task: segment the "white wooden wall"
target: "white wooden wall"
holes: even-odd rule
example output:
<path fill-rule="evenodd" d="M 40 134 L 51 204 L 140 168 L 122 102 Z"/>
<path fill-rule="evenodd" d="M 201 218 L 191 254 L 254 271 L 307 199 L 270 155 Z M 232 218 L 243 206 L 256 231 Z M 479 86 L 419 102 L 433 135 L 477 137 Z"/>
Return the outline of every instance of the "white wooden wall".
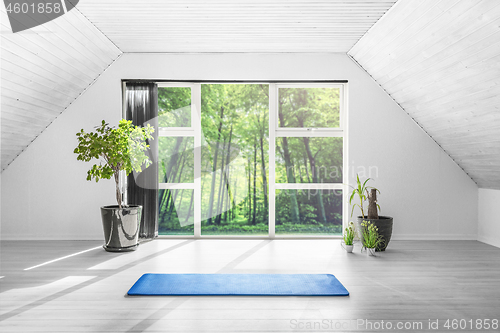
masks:
<path fill-rule="evenodd" d="M 101 73 L 121 55 L 121 51 L 77 10 L 72 10 L 66 14 L 50 22 L 23 32 L 13 34 L 4 6 L 0 4 L 1 46 L 1 142 L 2 171 L 62 112 L 98 78 Z"/>
<path fill-rule="evenodd" d="M 361 65 L 468 174 L 482 188 L 500 189 L 500 1 L 487 0 L 399 0 L 348 53 L 357 62 Z"/>

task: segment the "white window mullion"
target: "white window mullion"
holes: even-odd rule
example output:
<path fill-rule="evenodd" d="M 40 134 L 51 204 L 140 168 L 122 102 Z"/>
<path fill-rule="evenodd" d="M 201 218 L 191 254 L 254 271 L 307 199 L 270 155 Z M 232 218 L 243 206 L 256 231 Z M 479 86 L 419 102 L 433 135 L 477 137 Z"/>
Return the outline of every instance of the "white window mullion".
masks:
<path fill-rule="evenodd" d="M 347 83 L 341 86 L 341 94 L 340 115 L 341 127 L 344 129 L 343 133 L 344 137 L 343 142 L 343 167 L 342 180 L 343 187 L 342 191 L 343 195 L 343 226 L 342 230 L 348 227 L 349 219 L 349 170 L 349 151 L 348 147 L 349 139 L 348 125 L 349 125 L 347 112 L 348 108 L 348 100 L 349 102 L 348 92 L 349 92 Z"/>
<path fill-rule="evenodd" d="M 190 189 L 194 189 L 195 187 L 194 183 L 159 183 L 159 189 L 164 190 L 175 190 Z"/>
<path fill-rule="evenodd" d="M 194 129 L 194 201 L 193 199 L 194 207 L 194 238 L 201 238 L 201 160 L 202 131 L 201 126 L 201 84 L 193 84 L 191 91 L 191 112 L 192 126 Z"/>
<path fill-rule="evenodd" d="M 340 129 L 280 129 L 275 130 L 275 136 L 278 137 L 344 137 L 344 131 Z"/>
<path fill-rule="evenodd" d="M 269 210 L 268 212 L 269 220 L 268 226 L 269 230 L 269 237 L 274 239 L 275 235 L 275 188 L 275 161 L 276 133 L 277 105 L 277 93 L 276 84 L 270 84 L 269 87 L 269 183 L 269 196 L 268 194 L 269 206 L 268 204 Z"/>
<path fill-rule="evenodd" d="M 194 137 L 195 135 L 195 131 L 191 129 L 181 128 L 170 128 L 160 127 L 158 130 L 158 135 L 162 137 Z"/>
<path fill-rule="evenodd" d="M 343 184 L 337 183 L 323 183 L 319 184 L 315 183 L 276 183 L 275 185 L 275 189 L 279 190 L 288 189 L 300 190 L 317 189 L 323 189 L 342 190 L 344 186 Z"/>

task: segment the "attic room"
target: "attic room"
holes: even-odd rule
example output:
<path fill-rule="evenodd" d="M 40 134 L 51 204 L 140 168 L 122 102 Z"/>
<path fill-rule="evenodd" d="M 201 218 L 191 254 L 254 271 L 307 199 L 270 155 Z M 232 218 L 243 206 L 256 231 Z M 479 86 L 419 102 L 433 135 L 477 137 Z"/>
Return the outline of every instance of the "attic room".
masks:
<path fill-rule="evenodd" d="M 491 0 L 245 0 L 212 2 L 201 0 L 125 0 L 5 1 L 1 11 L 1 134 L 0 327 L 3 332 L 206 332 L 439 331 L 498 331 L 500 302 L 500 138 L 500 1 Z M 109 160 L 123 158 L 124 170 L 102 169 Z M 132 131 L 141 135 L 132 145 Z"/>

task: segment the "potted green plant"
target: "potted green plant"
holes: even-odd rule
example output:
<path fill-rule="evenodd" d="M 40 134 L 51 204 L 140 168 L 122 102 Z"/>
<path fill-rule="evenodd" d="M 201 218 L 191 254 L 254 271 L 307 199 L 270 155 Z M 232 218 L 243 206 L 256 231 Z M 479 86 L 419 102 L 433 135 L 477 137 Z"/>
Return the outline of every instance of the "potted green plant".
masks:
<path fill-rule="evenodd" d="M 87 174 L 87 181 L 114 178 L 116 186 L 116 195 L 117 205 L 101 206 L 101 214 L 105 238 L 104 250 L 112 252 L 133 251 L 138 247 L 138 237 L 142 210 L 142 206 L 136 205 L 123 205 L 123 195 L 120 188 L 119 179 L 121 170 L 128 176 L 132 171 L 140 172 L 152 163 L 146 153 L 149 148 L 146 140 L 153 139 L 154 128 L 149 125 L 143 128 L 132 125 L 132 121 L 120 120 L 118 127 L 111 127 L 103 120 L 100 126 L 96 127 L 95 131 L 86 133 L 83 129 L 77 133 L 78 145 L 73 152 L 77 155 L 77 160 L 88 162 L 94 159 L 100 160 L 100 164 L 94 164 Z"/>
<path fill-rule="evenodd" d="M 356 206 L 360 208 L 362 215 L 357 217 L 357 222 L 358 230 L 361 230 L 361 224 L 364 220 L 370 222 L 377 227 L 379 235 L 382 237 L 383 241 L 378 244 L 377 251 L 385 251 L 388 245 L 392 235 L 393 222 L 393 218 L 389 216 L 379 216 L 378 213 L 380 207 L 377 202 L 377 192 L 380 193 L 378 189 L 366 185 L 371 178 L 366 179 L 362 184 L 357 174 L 357 187 L 350 187 L 354 189 L 351 194 L 349 202 L 351 206 L 352 204 L 351 218 L 353 214 Z M 364 204 L 368 199 L 368 206 L 367 213 L 365 216 Z M 353 203 L 356 199 L 356 195 L 359 202 Z M 365 244 L 362 245 L 366 248 Z"/>
<path fill-rule="evenodd" d="M 362 221 L 361 226 L 361 233 L 362 241 L 367 250 L 367 254 L 370 256 L 375 256 L 375 252 L 377 247 L 384 241 L 378 232 L 378 228 L 370 221 Z"/>
<path fill-rule="evenodd" d="M 354 245 L 353 244 L 355 236 L 355 226 L 353 222 L 351 221 L 348 226 L 344 231 L 343 236 L 343 240 L 345 247 L 346 252 L 348 253 L 352 253 Z"/>

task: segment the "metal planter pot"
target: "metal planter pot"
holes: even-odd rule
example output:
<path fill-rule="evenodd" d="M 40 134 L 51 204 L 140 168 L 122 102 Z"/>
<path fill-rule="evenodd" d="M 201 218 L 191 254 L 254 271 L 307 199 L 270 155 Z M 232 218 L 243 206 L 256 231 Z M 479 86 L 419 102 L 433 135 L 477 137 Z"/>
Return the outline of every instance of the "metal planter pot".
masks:
<path fill-rule="evenodd" d="M 361 238 L 361 232 L 362 228 L 361 225 L 362 221 L 369 221 L 373 223 L 378 229 L 378 233 L 383 237 L 384 241 L 376 247 L 376 251 L 385 251 L 385 250 L 389 243 L 392 235 L 393 221 L 393 217 L 383 216 L 379 216 L 379 219 L 369 219 L 358 216 L 357 221 L 357 229 Z"/>
<path fill-rule="evenodd" d="M 106 251 L 113 252 L 123 252 L 136 250 L 139 244 L 138 240 L 140 225 L 142 210 L 142 206 L 132 205 L 120 208 L 116 205 L 111 206 L 105 206 L 101 207 L 101 214 L 105 239 L 105 243 L 103 247 Z"/>

